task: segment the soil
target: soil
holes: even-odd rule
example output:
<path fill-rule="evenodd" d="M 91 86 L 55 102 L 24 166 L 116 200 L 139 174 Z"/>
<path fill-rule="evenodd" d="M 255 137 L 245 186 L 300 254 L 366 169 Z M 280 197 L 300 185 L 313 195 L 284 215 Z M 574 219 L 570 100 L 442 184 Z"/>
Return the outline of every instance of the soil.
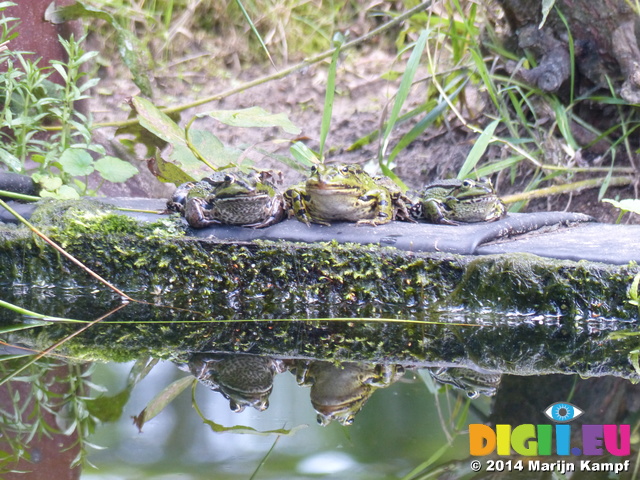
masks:
<path fill-rule="evenodd" d="M 304 178 L 303 174 L 258 153 L 260 149 L 288 156 L 291 139 L 302 139 L 310 148 L 317 150 L 324 101 L 327 67 L 325 63 L 305 68 L 279 80 L 269 82 L 216 102 L 183 112 L 180 123 L 184 125 L 197 113 L 215 109 L 233 109 L 259 106 L 273 113 L 284 112 L 302 131 L 299 136 L 290 135 L 278 129 L 228 127 L 208 117 L 196 121 L 197 128 L 209 129 L 226 145 L 249 150 L 248 156 L 261 168 L 273 168 L 283 171 L 283 185 L 289 185 Z M 384 80 L 383 73 L 402 69 L 395 55 L 380 48 L 371 48 L 345 53 L 337 75 L 336 94 L 330 131 L 327 141 L 326 161 L 332 163 L 359 163 L 375 169 L 379 144 L 378 139 L 354 151 L 348 148 L 357 140 L 377 129 L 388 114 L 399 81 Z M 415 189 L 438 178 L 455 177 L 473 144 L 476 134 L 471 134 L 452 116 L 449 121 L 433 127 L 410 145 L 396 159 L 395 173 L 410 187 Z M 156 77 L 156 105 L 179 105 L 218 93 L 273 72 L 273 67 L 252 67 L 242 71 L 229 69 L 205 76 L 165 71 L 165 75 Z M 122 120 L 128 116 L 127 98 L 137 93 L 128 73 L 117 68 L 101 70 L 100 95 L 94 95 L 91 108 L 95 122 Z M 566 210 L 590 214 L 602 222 L 615 222 L 619 212 L 608 204 L 599 202 L 597 188 L 568 195 L 559 195 L 529 202 L 522 211 Z M 169 197 L 174 188 L 173 184 L 160 184 L 147 169 L 143 153 L 138 151 L 137 158 L 129 158 L 143 172 L 125 185 L 106 185 L 100 190 L 105 196 L 125 196 Z M 492 178 L 499 193 L 505 195 L 522 191 L 531 173 L 520 168 L 513 183 L 505 175 Z M 112 129 L 98 129 L 98 140 L 117 156 L 131 156 L 121 146 Z M 415 85 L 404 111 L 425 101 L 426 81 Z M 638 198 L 633 187 L 609 188 L 606 198 Z M 407 122 L 397 128 L 390 143 L 391 148 L 414 124 Z M 477 111 L 482 111 L 482 97 L 471 89 L 466 96 L 475 99 Z M 640 215 L 626 214 L 622 223 L 640 223 Z M 498 156 L 504 153 L 492 146 L 486 155 Z M 419 72 L 416 78 L 426 77 L 426 72 Z"/>

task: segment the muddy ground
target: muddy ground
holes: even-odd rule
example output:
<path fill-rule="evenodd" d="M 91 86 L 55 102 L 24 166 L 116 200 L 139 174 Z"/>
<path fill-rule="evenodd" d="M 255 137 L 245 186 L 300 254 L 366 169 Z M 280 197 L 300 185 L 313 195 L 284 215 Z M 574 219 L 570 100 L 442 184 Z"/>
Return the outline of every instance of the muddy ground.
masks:
<path fill-rule="evenodd" d="M 375 165 L 379 144 L 377 140 L 357 150 L 347 150 L 355 141 L 378 128 L 388 113 L 398 82 L 384 79 L 383 74 L 392 70 L 403 70 L 404 60 L 399 64 L 394 54 L 381 48 L 367 48 L 345 53 L 337 75 L 336 95 L 326 157 L 328 162 L 354 162 Z M 303 130 L 300 136 L 310 148 L 317 149 L 323 108 L 328 61 L 296 72 L 280 80 L 272 81 L 226 98 L 183 113 L 180 122 L 182 126 L 196 113 L 216 109 L 233 109 L 259 106 L 273 113 L 283 112 Z M 415 188 L 439 178 L 454 177 L 472 146 L 477 134 L 470 134 L 452 114 L 447 121 L 431 128 L 397 157 L 395 171 L 409 187 Z M 179 105 L 224 91 L 241 83 L 273 73 L 273 67 L 253 67 L 242 70 L 237 68 L 219 69 L 217 74 L 189 73 L 184 70 L 165 68 L 156 78 L 156 105 Z M 287 155 L 290 143 L 281 141 L 296 138 L 277 129 L 240 128 L 223 125 L 208 117 L 197 121 L 197 128 L 210 129 L 227 145 L 250 150 L 249 155 L 259 167 L 280 169 L 284 172 L 284 184 L 289 185 L 303 178 L 302 174 L 257 153 L 256 148 Z M 102 79 L 91 106 L 95 122 L 125 119 L 129 110 L 125 103 L 126 98 L 138 92 L 126 71 L 119 68 L 107 68 L 100 71 Z M 591 189 L 569 195 L 559 195 L 529 202 L 522 211 L 563 210 L 587 213 L 604 222 L 615 222 L 619 213 L 610 205 L 598 201 L 598 189 Z M 173 185 L 160 183 L 147 171 L 142 152 L 128 157 L 143 173 L 123 186 L 113 185 L 104 186 L 101 191 L 104 195 L 166 197 L 173 191 Z M 494 176 L 493 180 L 500 195 L 521 192 L 532 174 L 524 164 L 519 170 L 514 183 L 505 175 Z M 120 148 L 113 128 L 103 128 L 98 131 L 98 140 L 120 157 L 129 155 Z M 424 102 L 427 82 L 419 82 L 413 89 L 406 109 Z M 605 198 L 635 198 L 634 187 L 609 188 Z M 476 112 L 482 112 L 484 105 L 481 94 L 470 88 L 466 95 L 473 100 Z M 408 121 L 395 131 L 391 146 L 414 124 Z M 509 153 L 494 147 L 488 150 L 488 158 L 495 158 Z M 640 216 L 626 214 L 622 222 L 640 223 Z M 419 72 L 416 78 L 424 78 L 427 72 Z"/>

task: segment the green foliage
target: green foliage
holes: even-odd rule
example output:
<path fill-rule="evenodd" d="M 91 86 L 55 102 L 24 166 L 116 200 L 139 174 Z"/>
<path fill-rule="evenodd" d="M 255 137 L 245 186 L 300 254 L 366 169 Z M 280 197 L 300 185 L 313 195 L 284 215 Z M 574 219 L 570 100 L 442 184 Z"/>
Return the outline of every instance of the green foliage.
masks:
<path fill-rule="evenodd" d="M 92 143 L 91 119 L 76 108 L 79 102 L 87 98 L 89 89 L 97 85 L 98 79 L 85 80 L 84 65 L 95 56 L 97 52 L 85 52 L 81 46 L 83 39 L 76 41 L 72 36 L 69 40 L 59 39 L 70 59 L 66 62 L 52 60 L 50 65 L 41 67 L 18 52 L 7 50 L 0 52 L 0 62 L 6 66 L 6 73 L 0 73 L 0 84 L 2 88 L 0 95 L 0 121 L 2 144 L 0 148 L 0 160 L 10 171 L 30 175 L 41 187 L 41 197 L 73 198 L 94 193 L 96 189 L 90 189 L 87 183 L 87 177 L 97 170 L 103 181 L 122 182 L 136 174 L 137 168 L 117 158 L 106 156 L 103 146 Z M 11 19 L 1 17 L 2 33 L 0 44 L 12 36 Z M 62 85 L 54 83 L 48 79 L 54 71 L 62 78 Z M 52 124 L 60 126 L 52 134 L 48 125 Z"/>
<path fill-rule="evenodd" d="M 91 445 L 87 440 L 99 422 L 97 418 L 90 413 L 88 406 L 88 394 L 92 386 L 89 380 L 92 368 L 80 365 L 66 365 L 56 360 L 42 359 L 32 365 L 19 376 L 15 377 L 5 386 L 13 402 L 14 409 L 10 414 L 0 416 L 0 433 L 3 439 L 3 450 L 0 454 L 0 473 L 11 472 L 21 458 L 29 458 L 28 447 L 34 438 L 43 435 L 61 435 L 70 436 L 75 433 L 76 439 L 69 449 L 79 446 L 78 455 L 73 461 L 73 466 L 82 465 L 86 459 L 87 449 Z M 4 375 L 12 371 L 17 364 L 14 360 L 3 359 L 0 363 L 0 375 Z"/>
<path fill-rule="evenodd" d="M 637 214 L 640 214 L 640 199 L 626 199 L 619 201 L 614 200 L 610 199 L 602 199 L 603 202 L 609 203 L 620 210 L 620 213 L 617 219 L 616 223 L 620 223 L 622 218 L 625 213 L 629 212 Z"/>
<path fill-rule="evenodd" d="M 192 118 L 184 130 L 150 101 L 141 97 L 133 97 L 130 103 L 139 121 L 139 128 L 126 130 L 130 133 L 138 132 L 142 129 L 171 147 L 166 160 L 157 149 L 154 164 L 157 177 L 162 181 L 178 184 L 200 179 L 214 171 L 235 166 L 249 167 L 253 164 L 242 151 L 225 146 L 214 134 L 206 130 L 197 130 L 190 128 L 198 118 L 210 117 L 230 126 L 245 128 L 259 128 L 281 127 L 285 132 L 296 134 L 301 131 L 283 114 L 272 114 L 259 107 L 235 110 L 215 110 L 199 114 Z M 297 165 L 300 169 L 307 169 L 300 161 Z"/>

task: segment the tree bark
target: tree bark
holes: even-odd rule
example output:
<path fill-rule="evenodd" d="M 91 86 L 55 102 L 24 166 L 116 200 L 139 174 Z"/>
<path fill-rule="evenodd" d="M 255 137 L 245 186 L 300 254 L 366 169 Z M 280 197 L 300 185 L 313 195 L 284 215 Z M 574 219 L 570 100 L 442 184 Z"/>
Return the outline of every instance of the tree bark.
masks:
<path fill-rule="evenodd" d="M 640 18 L 637 13 L 625 0 L 557 0 L 543 25 L 542 2 L 533 2 L 529 0 L 499 0 L 511 30 L 516 35 L 519 48 L 531 50 L 539 64 L 533 69 L 519 71 L 519 75 L 526 81 L 545 91 L 554 92 L 569 80 L 571 68 L 570 37 L 573 41 L 575 65 L 579 75 L 575 79 L 575 92 L 581 92 L 594 87 L 608 88 L 607 79 L 611 79 L 619 95 L 629 103 L 640 103 L 640 49 L 638 43 L 638 34 L 640 30 Z M 566 19 L 566 26 L 558 12 Z"/>

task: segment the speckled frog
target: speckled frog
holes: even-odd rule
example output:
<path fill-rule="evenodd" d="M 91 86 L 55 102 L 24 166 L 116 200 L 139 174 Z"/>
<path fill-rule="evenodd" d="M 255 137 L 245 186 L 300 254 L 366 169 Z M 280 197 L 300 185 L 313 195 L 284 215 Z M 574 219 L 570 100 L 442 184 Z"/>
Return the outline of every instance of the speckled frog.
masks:
<path fill-rule="evenodd" d="M 273 173 L 266 171 L 243 171 L 238 168 L 233 168 L 220 171 L 197 182 L 189 182 L 179 186 L 167 204 L 169 210 L 181 212 L 191 227 L 201 228 L 217 224 L 239 225 L 247 227 L 260 228 L 269 226 L 280 221 L 285 216 L 285 205 L 283 197 L 272 181 Z"/>
<path fill-rule="evenodd" d="M 284 195 L 289 207 L 290 214 L 308 225 L 312 223 L 329 225 L 334 221 L 345 221 L 374 226 L 385 224 L 397 218 L 404 220 L 412 221 L 407 206 L 410 202 L 393 182 L 370 176 L 358 165 L 321 165 L 312 166 L 310 177 L 307 180 L 286 190 Z"/>
<path fill-rule="evenodd" d="M 462 180 L 451 179 L 438 181 L 428 185 L 420 192 L 419 199 L 411 208 L 411 215 L 417 219 L 422 219 L 432 223 L 437 223 L 455 225 L 462 223 L 489 222 L 497 220 L 505 216 L 506 209 L 503 203 L 496 193 L 489 179 L 482 178 L 476 181 L 470 179 Z"/>

